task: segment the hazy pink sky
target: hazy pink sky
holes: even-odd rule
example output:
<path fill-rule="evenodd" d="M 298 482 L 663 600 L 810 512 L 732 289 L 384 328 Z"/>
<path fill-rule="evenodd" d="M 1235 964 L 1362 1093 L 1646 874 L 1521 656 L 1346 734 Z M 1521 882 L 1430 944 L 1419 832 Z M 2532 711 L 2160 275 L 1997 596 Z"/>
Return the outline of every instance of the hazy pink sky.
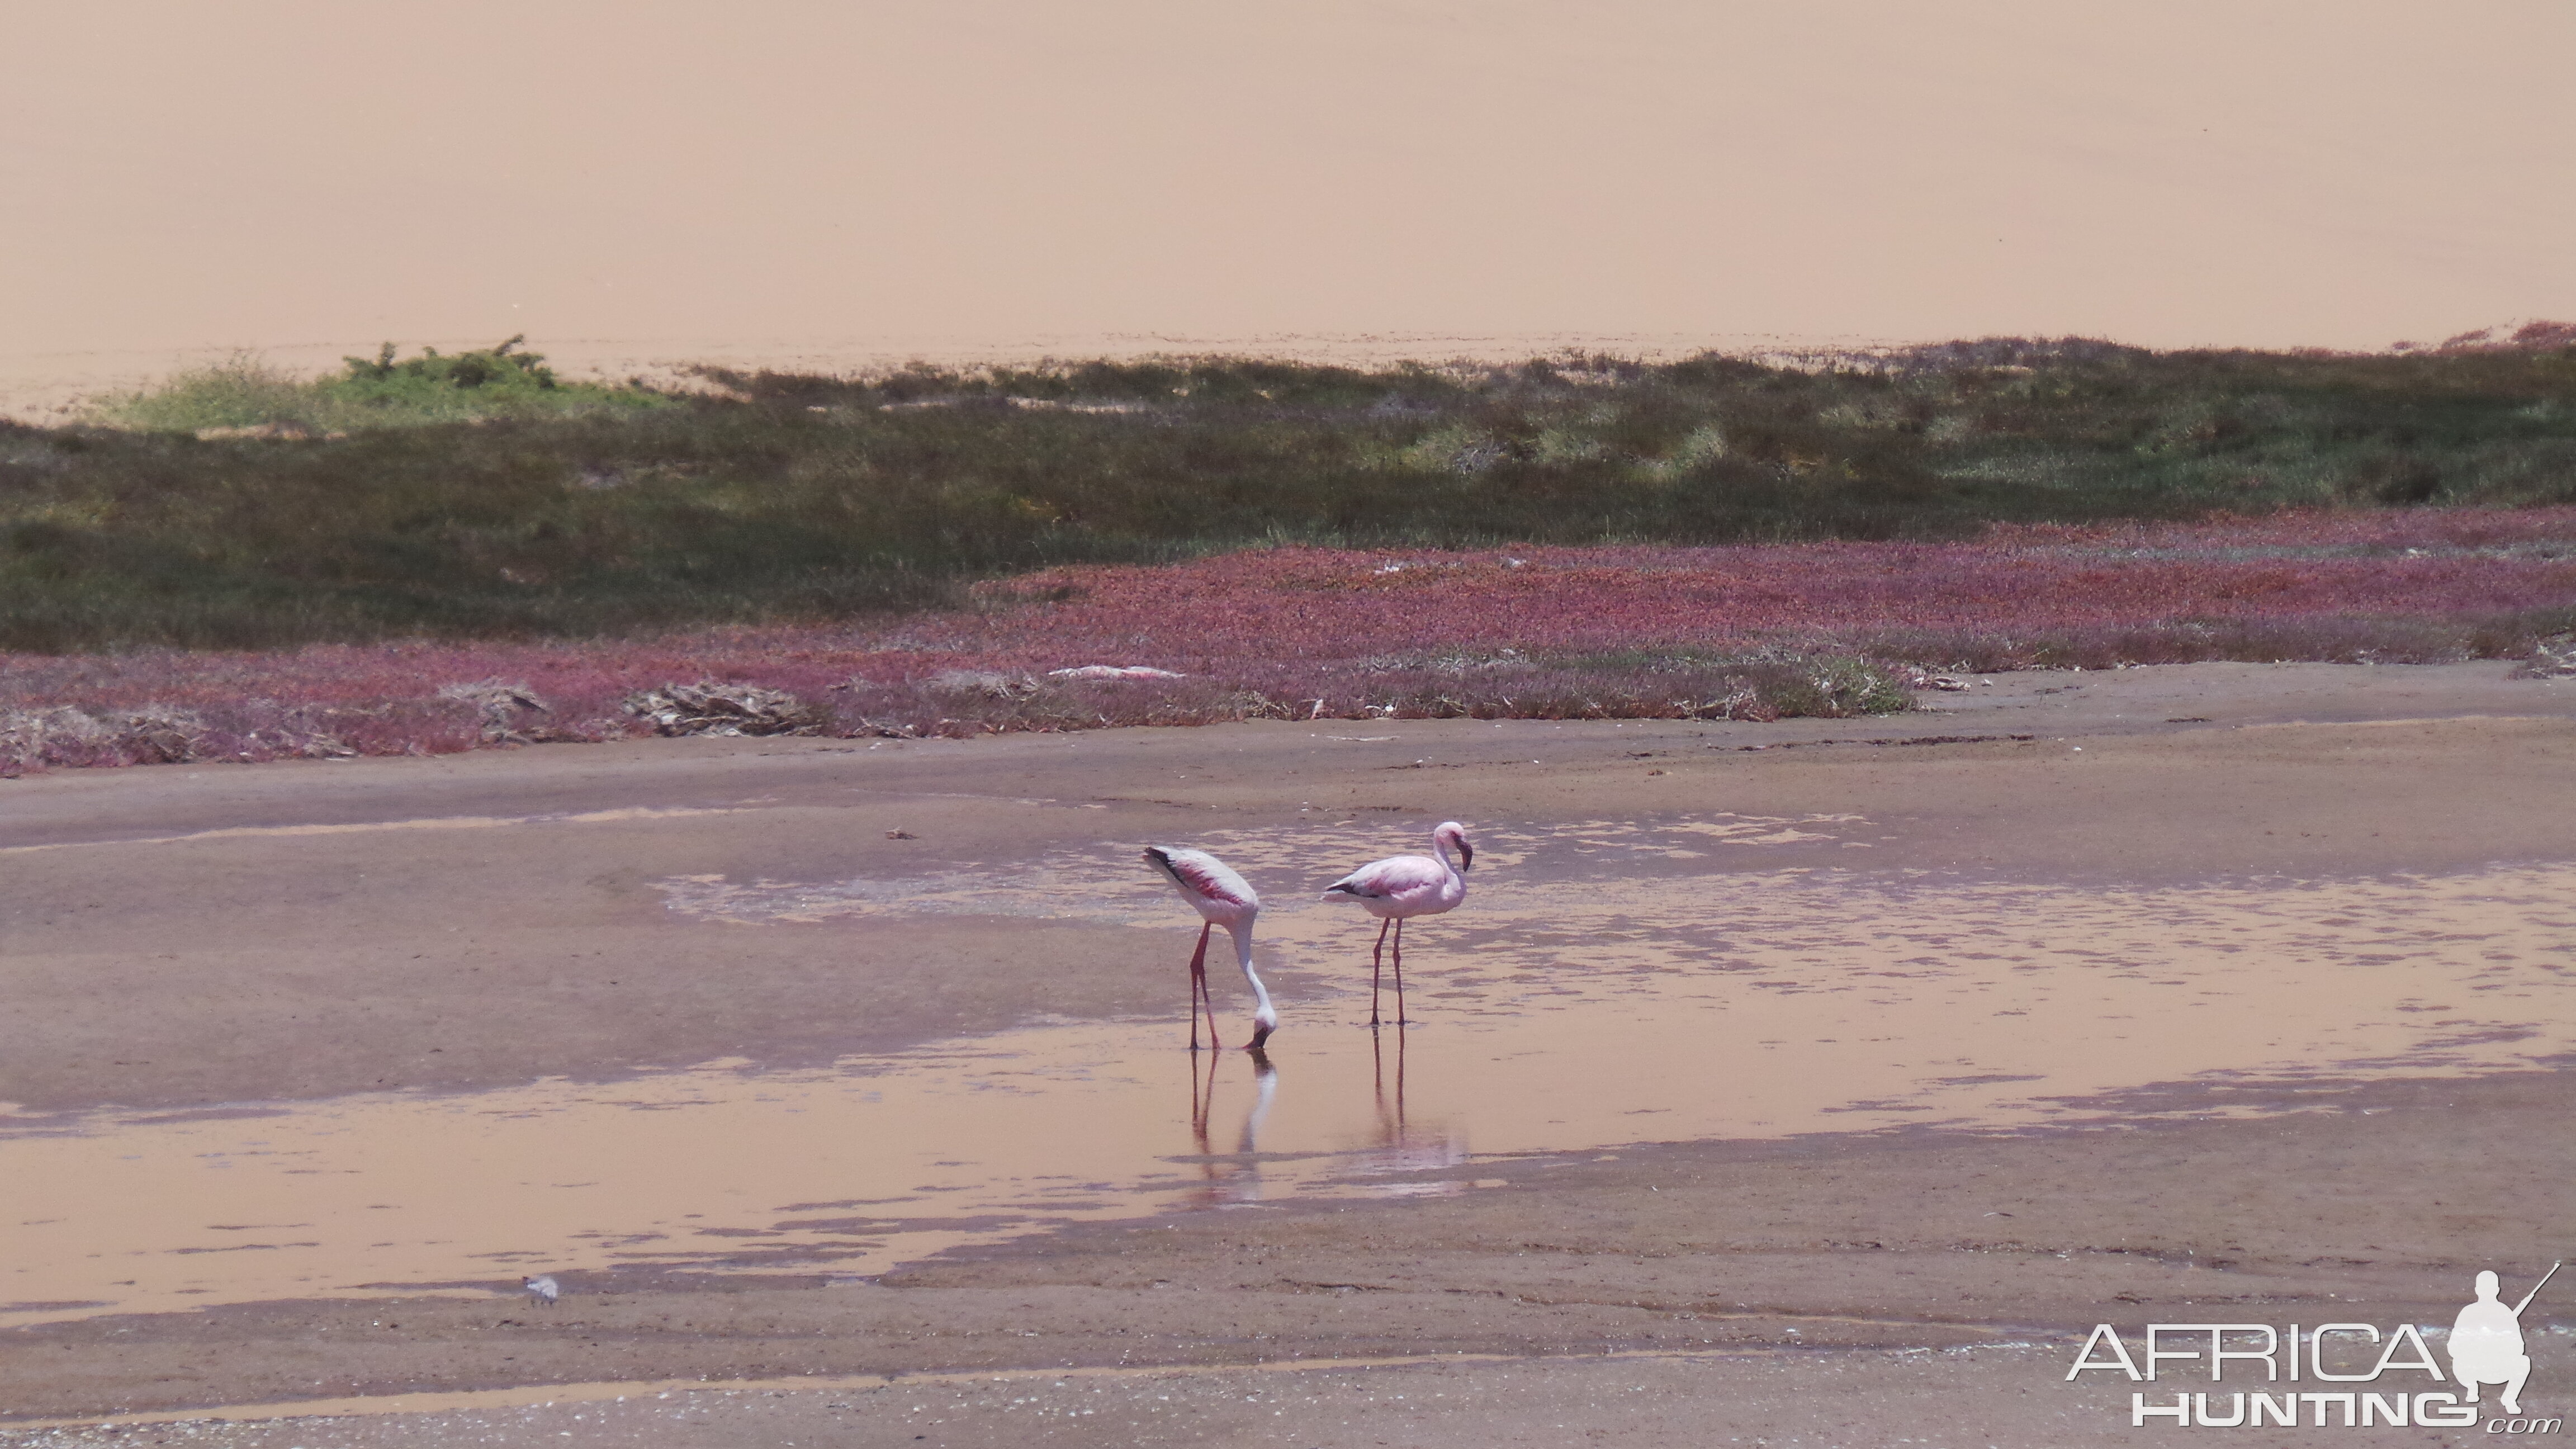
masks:
<path fill-rule="evenodd" d="M 531 337 L 537 343 L 701 339 L 789 349 L 893 338 L 1000 344 L 1031 336 L 1467 333 L 1910 339 L 2001 333 L 2088 333 L 2141 342 L 2379 346 L 2527 316 L 2576 317 L 2576 6 L 2557 0 L 2463 4 L 1535 3 L 754 3 L 16 3 L 6 13 L 11 75 L 0 101 L 0 354 Z"/>

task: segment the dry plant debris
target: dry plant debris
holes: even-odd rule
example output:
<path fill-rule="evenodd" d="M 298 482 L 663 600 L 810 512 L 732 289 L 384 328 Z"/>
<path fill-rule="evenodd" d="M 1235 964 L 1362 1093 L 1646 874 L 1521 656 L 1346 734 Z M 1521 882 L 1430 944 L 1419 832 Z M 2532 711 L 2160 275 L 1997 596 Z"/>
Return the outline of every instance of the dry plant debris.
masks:
<path fill-rule="evenodd" d="M 745 684 L 710 684 L 668 684 L 630 696 L 622 705 L 626 712 L 650 722 L 656 733 L 667 736 L 698 735 L 738 736 L 819 735 L 830 722 L 830 713 L 786 691 Z"/>

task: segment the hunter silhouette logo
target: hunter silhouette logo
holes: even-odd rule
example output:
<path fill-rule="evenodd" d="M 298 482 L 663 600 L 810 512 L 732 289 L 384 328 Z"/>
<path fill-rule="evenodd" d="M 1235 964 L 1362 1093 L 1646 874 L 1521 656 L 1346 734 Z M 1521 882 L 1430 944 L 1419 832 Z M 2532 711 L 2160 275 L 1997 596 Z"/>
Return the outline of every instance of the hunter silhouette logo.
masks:
<path fill-rule="evenodd" d="M 2163 1418 L 2179 1427 L 2306 1426 L 2466 1427 L 2479 1422 L 2482 1389 L 2498 1385 L 2504 1418 L 2489 1420 L 2486 1432 L 2512 1435 L 2561 1432 L 2561 1419 L 2525 1419 L 2519 1397 L 2534 1368 L 2524 1337 L 2522 1315 L 2562 1265 L 2555 1262 L 2517 1303 L 2502 1301 L 2498 1273 L 2481 1270 L 2473 1280 L 2474 1299 L 2455 1314 L 2446 1345 L 2450 1371 L 2447 1380 L 2422 1329 L 2410 1321 L 2388 1329 L 2362 1322 L 2280 1326 L 2255 1323 L 2152 1323 L 2145 1326 L 2142 1351 L 2134 1354 L 2113 1324 L 2097 1324 L 2065 1376 L 2073 1382 L 2089 1371 L 2116 1373 L 2133 1382 L 2171 1381 L 2204 1369 L 2210 1384 L 2222 1384 L 2230 1367 L 2265 1387 L 2175 1394 L 2168 1405 L 2133 1390 L 2129 1407 L 2132 1428 Z M 2287 1387 L 2305 1382 L 2318 1383 L 2318 1390 Z"/>
<path fill-rule="evenodd" d="M 2519 1395 L 2531 1372 L 2531 1362 L 2525 1348 L 2520 1316 L 2561 1265 L 2554 1262 L 2548 1273 L 2510 1310 L 2499 1301 L 2499 1276 L 2492 1271 L 2480 1271 L 2474 1281 L 2476 1300 L 2461 1309 L 2455 1318 L 2448 1344 L 2454 1379 L 2461 1385 L 2468 1403 L 2478 1404 L 2481 1384 L 2502 1384 L 2501 1407 L 2509 1414 L 2520 1414 Z"/>

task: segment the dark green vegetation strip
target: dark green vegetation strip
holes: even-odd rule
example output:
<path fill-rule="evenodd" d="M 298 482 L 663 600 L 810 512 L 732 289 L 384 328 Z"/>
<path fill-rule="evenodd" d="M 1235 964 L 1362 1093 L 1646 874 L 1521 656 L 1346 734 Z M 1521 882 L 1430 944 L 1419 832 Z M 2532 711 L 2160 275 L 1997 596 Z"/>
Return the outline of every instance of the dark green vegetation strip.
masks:
<path fill-rule="evenodd" d="M 399 637 L 586 637 L 710 623 L 800 621 L 959 601 L 964 580 L 1055 563 L 1163 560 L 1273 541 L 1442 547 L 1511 542 L 1715 542 L 1963 537 L 1989 522 L 2175 518 L 2293 506 L 2576 502 L 2576 349 L 2402 356 L 2147 352 L 2100 343 L 1955 344 L 1813 372 L 1710 357 L 1654 367 L 1598 357 L 1514 366 L 1376 371 L 1207 358 L 958 374 L 924 367 L 865 380 L 709 372 L 732 396 L 686 398 L 530 381 L 526 354 L 468 354 L 510 363 L 475 378 L 383 359 L 222 413 L 126 399 L 122 427 L 0 428 L 0 649 L 63 653 L 151 646 L 238 648 Z"/>

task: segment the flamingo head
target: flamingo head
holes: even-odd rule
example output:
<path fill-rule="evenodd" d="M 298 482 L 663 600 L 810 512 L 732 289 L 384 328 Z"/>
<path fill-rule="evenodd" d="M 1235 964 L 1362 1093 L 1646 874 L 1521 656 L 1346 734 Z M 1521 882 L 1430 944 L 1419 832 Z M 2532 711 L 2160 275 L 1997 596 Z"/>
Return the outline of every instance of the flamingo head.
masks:
<path fill-rule="evenodd" d="M 1433 832 L 1436 844 L 1454 848 L 1458 856 L 1458 870 L 1462 875 L 1471 869 L 1474 856 L 1474 850 L 1463 824 L 1455 821 L 1441 823 Z"/>

